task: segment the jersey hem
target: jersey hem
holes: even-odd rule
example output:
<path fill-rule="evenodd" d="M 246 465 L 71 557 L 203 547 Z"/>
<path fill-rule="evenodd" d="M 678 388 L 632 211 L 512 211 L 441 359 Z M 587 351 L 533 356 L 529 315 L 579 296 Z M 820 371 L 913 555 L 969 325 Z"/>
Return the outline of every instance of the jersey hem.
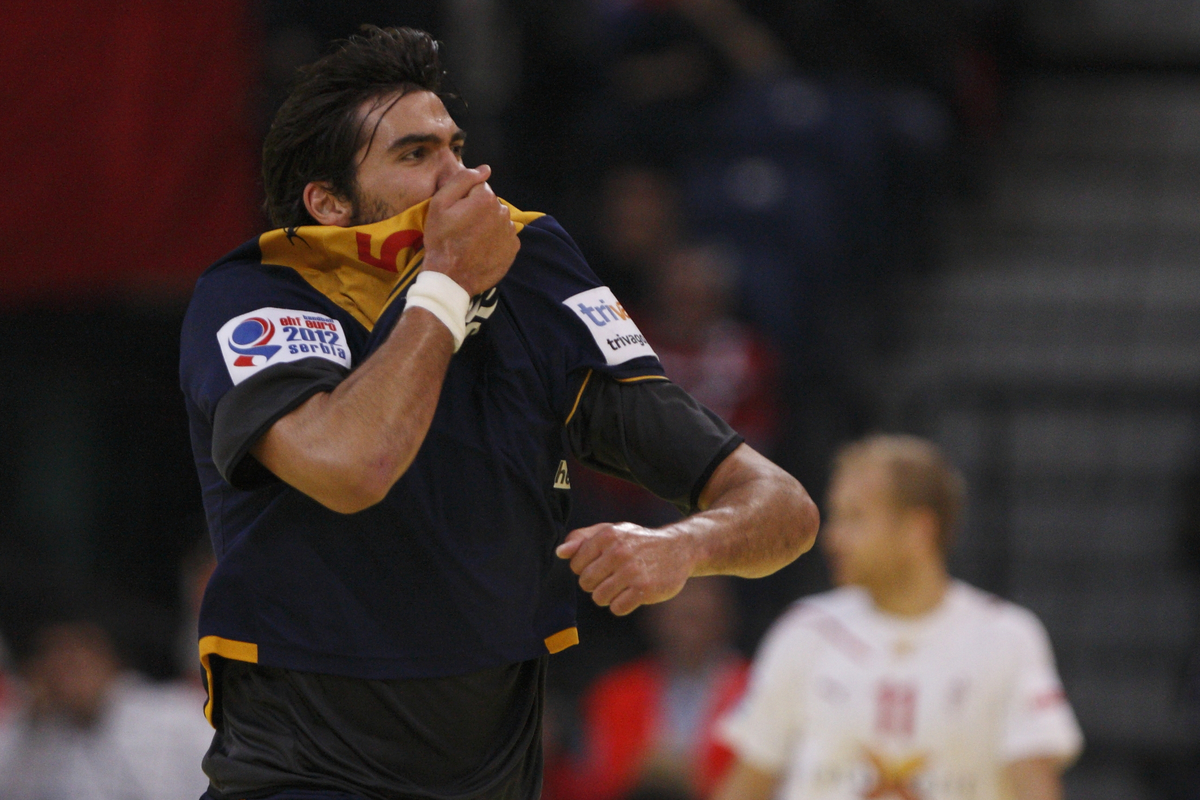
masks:
<path fill-rule="evenodd" d="M 471 651 L 445 652 L 430 655 L 386 657 L 353 656 L 316 652 L 292 645 L 259 641 L 255 644 L 219 636 L 205 636 L 201 641 L 226 641 L 246 646 L 242 649 L 218 654 L 234 660 L 247 661 L 268 667 L 368 680 L 387 680 L 448 677 L 528 660 L 559 652 L 579 642 L 577 627 L 572 624 L 546 637 L 527 639 L 515 644 L 479 648 Z M 254 647 L 254 660 L 248 657 L 250 647 Z"/>

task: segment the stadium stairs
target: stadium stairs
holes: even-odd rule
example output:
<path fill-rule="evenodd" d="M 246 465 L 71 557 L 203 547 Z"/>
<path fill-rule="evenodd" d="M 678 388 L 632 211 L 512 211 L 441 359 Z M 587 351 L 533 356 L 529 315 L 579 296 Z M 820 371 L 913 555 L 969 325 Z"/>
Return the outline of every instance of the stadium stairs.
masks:
<path fill-rule="evenodd" d="M 1050 632 L 1065 685 L 1088 739 L 1088 752 L 1067 777 L 1068 800 L 1123 800 L 1183 796 L 1170 787 L 1200 759 L 1200 733 L 1186 721 L 1180 690 L 1185 664 L 1196 646 L 1200 604 L 1198 577 L 1180 556 L 1180 532 L 1186 499 L 1183 477 L 1195 469 L 1200 447 L 1200 76 L 1183 71 L 1076 70 L 1029 80 L 1015 92 L 1007 130 L 979 194 L 945 215 L 940 268 L 912 289 L 907 315 L 906 349 L 888 378 L 891 426 L 929 433 L 966 469 L 973 497 L 954 562 L 957 575 L 1034 609 Z"/>

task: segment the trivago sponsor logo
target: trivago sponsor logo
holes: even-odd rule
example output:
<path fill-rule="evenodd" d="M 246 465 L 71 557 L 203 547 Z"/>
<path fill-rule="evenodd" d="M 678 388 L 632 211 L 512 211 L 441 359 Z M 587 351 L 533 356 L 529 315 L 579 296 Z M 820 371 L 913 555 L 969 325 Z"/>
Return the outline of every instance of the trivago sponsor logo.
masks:
<path fill-rule="evenodd" d="M 626 346 L 639 345 L 650 347 L 642 334 L 638 333 L 631 335 L 619 335 L 605 340 L 606 345 L 614 351 Z"/>
<path fill-rule="evenodd" d="M 630 316 L 619 302 L 614 301 L 610 303 L 602 300 L 596 306 L 590 306 L 580 302 L 576 304 L 579 311 L 588 317 L 591 323 L 599 327 L 604 327 L 610 322 L 619 322 L 623 320 L 630 320 Z"/>
<path fill-rule="evenodd" d="M 351 360 L 341 323 L 323 314 L 288 309 L 262 308 L 227 321 L 218 332 L 217 337 L 232 380 L 236 384 L 268 366 L 313 357 L 325 358 L 349 369 Z"/>
<path fill-rule="evenodd" d="M 655 356 L 654 352 L 627 312 L 607 287 L 599 287 L 570 297 L 564 302 L 586 325 L 609 365 L 615 365 L 643 356 Z"/>

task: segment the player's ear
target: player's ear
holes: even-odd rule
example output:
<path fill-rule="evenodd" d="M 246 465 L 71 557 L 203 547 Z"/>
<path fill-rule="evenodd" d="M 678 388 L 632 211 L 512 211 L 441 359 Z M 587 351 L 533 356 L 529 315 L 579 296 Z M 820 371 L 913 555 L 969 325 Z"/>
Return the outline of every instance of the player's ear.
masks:
<path fill-rule="evenodd" d="M 307 184 L 303 191 L 303 198 L 305 206 L 309 213 L 318 224 L 346 227 L 350 225 L 353 218 L 353 207 L 350 201 L 337 195 L 328 183 L 314 181 Z"/>

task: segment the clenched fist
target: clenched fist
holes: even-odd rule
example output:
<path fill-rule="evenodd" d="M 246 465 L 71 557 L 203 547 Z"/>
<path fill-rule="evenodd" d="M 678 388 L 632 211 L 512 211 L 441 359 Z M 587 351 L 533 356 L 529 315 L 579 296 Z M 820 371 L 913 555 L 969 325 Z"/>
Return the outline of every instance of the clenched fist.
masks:
<path fill-rule="evenodd" d="M 508 210 L 499 200 L 486 182 L 492 173 L 490 167 L 484 165 L 474 169 L 463 170 L 444 184 L 432 197 L 424 232 L 426 254 L 423 268 L 428 271 L 444 273 L 455 281 L 473 297 L 495 286 L 506 274 L 521 246 Z"/>
<path fill-rule="evenodd" d="M 678 593 L 692 573 L 695 560 L 690 543 L 671 533 L 646 528 L 630 523 L 608 524 L 604 523 L 572 531 L 556 551 L 559 558 L 570 560 L 570 567 L 579 577 L 580 587 L 591 594 L 594 601 L 601 606 L 607 606 L 618 616 L 627 615 L 641 605 L 665 601 Z"/>

